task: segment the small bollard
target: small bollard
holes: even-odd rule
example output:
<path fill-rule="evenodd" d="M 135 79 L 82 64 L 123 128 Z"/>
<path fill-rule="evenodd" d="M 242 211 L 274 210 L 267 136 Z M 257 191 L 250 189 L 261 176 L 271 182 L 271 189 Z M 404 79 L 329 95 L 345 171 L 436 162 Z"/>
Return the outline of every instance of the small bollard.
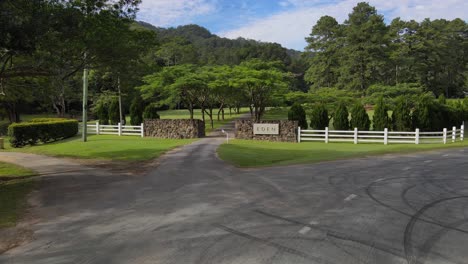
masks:
<path fill-rule="evenodd" d="M 0 138 L 0 149 L 4 149 L 4 139 L 2 138 Z"/>

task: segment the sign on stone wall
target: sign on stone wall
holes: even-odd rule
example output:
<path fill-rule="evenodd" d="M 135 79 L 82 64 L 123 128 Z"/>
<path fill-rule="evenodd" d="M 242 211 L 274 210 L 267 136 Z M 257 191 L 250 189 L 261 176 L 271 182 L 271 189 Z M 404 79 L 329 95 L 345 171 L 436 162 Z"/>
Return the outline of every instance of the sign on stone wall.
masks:
<path fill-rule="evenodd" d="M 278 135 L 279 133 L 279 124 L 264 124 L 266 123 L 260 124 L 256 123 L 254 124 L 253 125 L 253 130 L 254 134 L 259 135 Z"/>
<path fill-rule="evenodd" d="M 238 139 L 246 139 L 263 140 L 274 141 L 293 142 L 297 142 L 297 133 L 298 123 L 297 121 L 281 120 L 268 120 L 255 122 L 251 120 L 236 120 L 235 125 L 235 137 Z"/>

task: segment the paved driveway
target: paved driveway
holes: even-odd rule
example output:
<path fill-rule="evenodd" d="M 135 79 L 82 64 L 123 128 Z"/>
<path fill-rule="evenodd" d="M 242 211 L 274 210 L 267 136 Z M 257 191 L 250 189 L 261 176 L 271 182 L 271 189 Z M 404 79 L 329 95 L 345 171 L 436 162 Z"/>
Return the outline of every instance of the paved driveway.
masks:
<path fill-rule="evenodd" d="M 401 156 L 385 156 L 298 166 L 243 170 L 227 165 L 215 157 L 215 150 L 222 140 L 218 138 L 206 138 L 164 157 L 159 167 L 145 176 L 113 175 L 104 171 L 88 170 L 67 172 L 46 177 L 43 183 L 41 201 L 35 212 L 41 220 L 33 226 L 36 240 L 0 255 L 0 263 L 205 263 L 407 263 L 468 263 L 468 149 L 462 149 Z"/>

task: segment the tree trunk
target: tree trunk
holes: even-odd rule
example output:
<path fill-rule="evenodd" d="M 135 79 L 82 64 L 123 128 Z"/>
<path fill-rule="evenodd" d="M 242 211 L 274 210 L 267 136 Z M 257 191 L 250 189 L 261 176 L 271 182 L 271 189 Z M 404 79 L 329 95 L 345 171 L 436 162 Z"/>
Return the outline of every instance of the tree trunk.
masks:
<path fill-rule="evenodd" d="M 10 103 L 8 103 L 4 104 L 10 123 L 20 122 L 20 115 L 17 110 L 16 103 L 12 102 Z"/>

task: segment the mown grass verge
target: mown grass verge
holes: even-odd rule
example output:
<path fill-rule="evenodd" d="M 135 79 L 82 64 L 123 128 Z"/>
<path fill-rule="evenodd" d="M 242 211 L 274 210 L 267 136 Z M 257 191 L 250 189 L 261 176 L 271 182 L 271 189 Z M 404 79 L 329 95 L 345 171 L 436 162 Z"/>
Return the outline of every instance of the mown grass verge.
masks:
<path fill-rule="evenodd" d="M 196 139 L 167 139 L 145 138 L 134 136 L 96 135 L 92 135 L 88 137 L 88 142 L 82 142 L 80 137 L 76 137 L 56 142 L 32 146 L 28 146 L 20 148 L 12 148 L 7 143 L 5 151 L 20 152 L 38 154 L 60 157 L 67 157 L 85 159 L 115 160 L 130 161 L 144 161 L 156 158 L 168 151 L 177 147 L 191 143 Z"/>
<path fill-rule="evenodd" d="M 9 179 L 17 177 L 18 178 L 35 175 L 35 172 L 25 168 L 15 165 L 3 162 L 0 162 L 0 228 L 14 226 L 17 222 L 26 207 L 26 197 L 33 189 L 35 182 L 33 178 L 6 180 L 7 177 Z"/>
<path fill-rule="evenodd" d="M 408 144 L 392 144 L 388 145 L 378 144 L 368 144 L 332 143 L 326 144 L 322 142 L 288 143 L 247 140 L 233 140 L 228 144 L 224 144 L 219 147 L 218 154 L 220 158 L 236 166 L 243 167 L 251 167 L 274 166 L 297 164 L 305 164 L 318 162 L 361 157 L 375 155 L 394 153 L 402 154 L 406 153 L 458 147 L 468 147 L 468 141 L 459 142 L 450 144 L 422 144 L 418 145 Z"/>

